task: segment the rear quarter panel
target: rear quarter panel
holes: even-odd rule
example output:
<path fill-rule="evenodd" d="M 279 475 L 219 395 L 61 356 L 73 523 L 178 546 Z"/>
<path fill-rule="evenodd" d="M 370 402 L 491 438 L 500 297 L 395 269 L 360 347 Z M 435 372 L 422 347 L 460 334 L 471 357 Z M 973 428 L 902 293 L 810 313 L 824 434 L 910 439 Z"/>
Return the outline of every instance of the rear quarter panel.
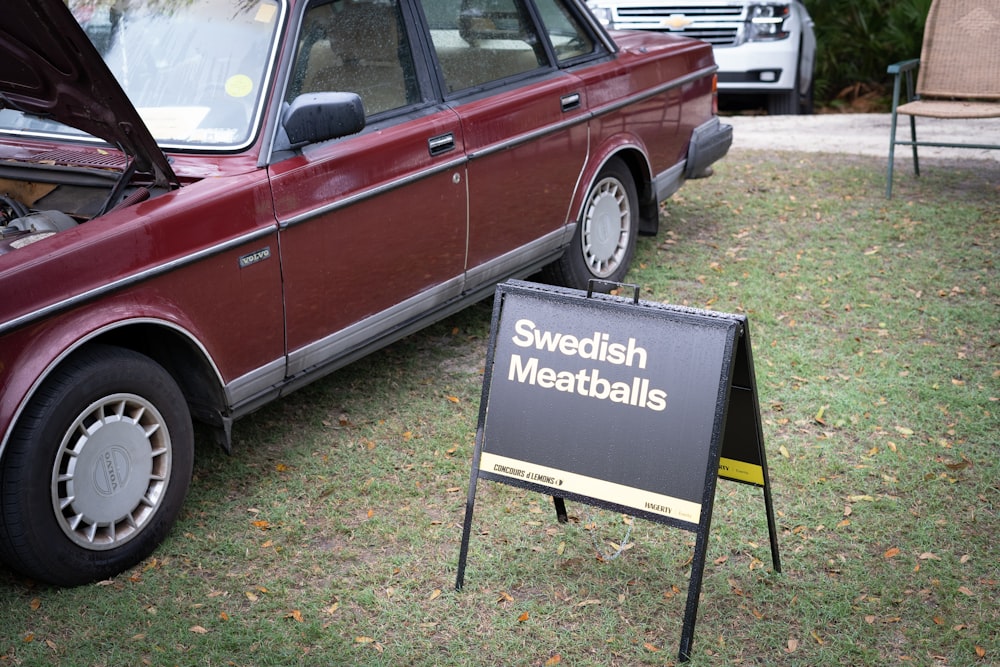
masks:
<path fill-rule="evenodd" d="M 585 174 L 585 182 L 590 181 L 607 157 L 627 146 L 639 147 L 648 157 L 651 174 L 660 173 L 684 160 L 692 130 L 713 116 L 712 78 L 715 67 L 711 46 L 704 42 L 655 33 L 631 31 L 617 31 L 610 33 L 620 48 L 615 60 L 573 71 L 585 82 L 589 106 L 595 116 L 592 122 L 592 158 L 589 164 L 593 173 Z"/>

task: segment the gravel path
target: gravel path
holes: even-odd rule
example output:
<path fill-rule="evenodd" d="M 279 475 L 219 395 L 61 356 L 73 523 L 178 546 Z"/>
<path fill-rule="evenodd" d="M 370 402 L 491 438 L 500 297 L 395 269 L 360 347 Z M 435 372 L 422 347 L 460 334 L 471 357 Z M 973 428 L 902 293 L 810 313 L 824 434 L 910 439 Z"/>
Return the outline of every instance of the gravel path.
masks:
<path fill-rule="evenodd" d="M 777 150 L 842 153 L 888 158 L 891 116 L 887 114 L 820 114 L 804 116 L 725 116 L 722 121 L 734 126 L 733 149 Z M 1000 118 L 977 120 L 947 120 L 917 118 L 917 139 L 950 142 L 970 142 L 1000 144 Z M 920 160 L 937 158 L 1000 161 L 1000 150 L 962 149 L 927 147 L 919 147 Z M 910 148 L 903 146 L 896 146 L 897 170 L 901 163 L 910 164 Z M 909 138 L 908 117 L 901 117 L 896 138 Z"/>

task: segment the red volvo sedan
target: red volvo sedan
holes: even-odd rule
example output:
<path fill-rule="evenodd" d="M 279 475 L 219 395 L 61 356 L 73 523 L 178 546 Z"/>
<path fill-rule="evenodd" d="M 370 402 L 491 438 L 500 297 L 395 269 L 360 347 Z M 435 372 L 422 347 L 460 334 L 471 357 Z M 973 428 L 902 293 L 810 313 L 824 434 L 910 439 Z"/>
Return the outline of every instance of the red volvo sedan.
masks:
<path fill-rule="evenodd" d="M 646 32 L 606 33 L 579 0 L 131 0 L 5 0 L 0 32 L 0 435 L 0 557 L 9 567 L 40 580 L 68 586 L 111 576 L 147 557 L 170 530 L 189 486 L 194 448 L 192 419 L 207 423 L 228 449 L 233 420 L 339 367 L 492 293 L 497 281 L 537 274 L 570 287 L 586 288 L 590 279 L 621 281 L 628 269 L 638 233 L 656 233 L 659 202 L 726 154 L 733 134 L 715 115 L 715 63 L 708 43 Z"/>

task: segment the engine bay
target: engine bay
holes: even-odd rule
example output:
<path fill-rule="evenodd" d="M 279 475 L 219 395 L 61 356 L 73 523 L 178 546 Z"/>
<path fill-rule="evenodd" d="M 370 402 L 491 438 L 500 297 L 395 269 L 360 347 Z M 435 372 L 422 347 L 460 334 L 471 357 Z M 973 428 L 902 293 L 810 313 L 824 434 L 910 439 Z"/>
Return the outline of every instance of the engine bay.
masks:
<path fill-rule="evenodd" d="M 9 177 L 12 168 L 6 166 L 0 167 L 0 255 L 14 251 L 58 233 L 72 229 L 111 210 L 131 205 L 150 198 L 151 192 L 143 186 L 121 188 L 122 173 L 93 170 L 70 170 L 56 166 L 39 169 L 36 165 L 19 166 L 14 169 L 29 172 L 24 179 Z"/>

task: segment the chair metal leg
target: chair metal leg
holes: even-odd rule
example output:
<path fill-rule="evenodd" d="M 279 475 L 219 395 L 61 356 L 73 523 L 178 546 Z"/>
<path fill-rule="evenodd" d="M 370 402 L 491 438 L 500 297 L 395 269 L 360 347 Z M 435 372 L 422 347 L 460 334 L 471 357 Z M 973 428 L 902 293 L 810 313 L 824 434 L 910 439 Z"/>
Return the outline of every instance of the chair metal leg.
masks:
<path fill-rule="evenodd" d="M 916 176 L 920 176 L 919 168 L 918 151 L 916 130 L 915 117 L 911 115 L 910 118 L 911 140 L 912 144 L 912 150 L 914 165 L 914 172 Z"/>
<path fill-rule="evenodd" d="M 894 165 L 894 156 L 896 141 L 897 115 L 894 104 L 891 118 L 890 141 L 887 172 L 886 199 L 891 199 L 892 193 Z"/>

